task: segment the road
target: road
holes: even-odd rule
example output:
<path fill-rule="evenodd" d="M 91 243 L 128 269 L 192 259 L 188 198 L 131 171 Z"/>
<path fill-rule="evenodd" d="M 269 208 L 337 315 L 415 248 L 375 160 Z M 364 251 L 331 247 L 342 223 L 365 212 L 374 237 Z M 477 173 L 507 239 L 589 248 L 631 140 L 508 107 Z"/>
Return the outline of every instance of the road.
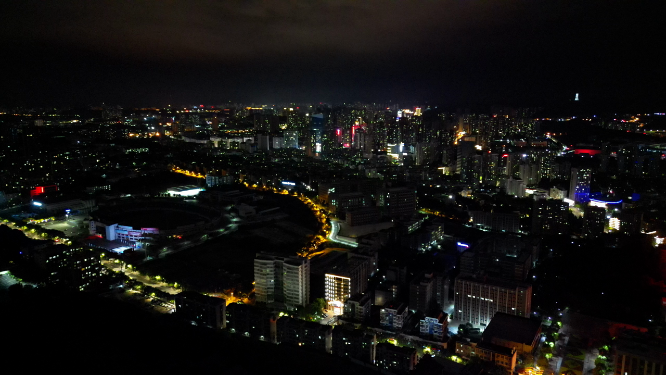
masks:
<path fill-rule="evenodd" d="M 348 246 L 357 247 L 358 243 L 352 240 L 345 237 L 339 236 L 339 232 L 340 228 L 339 222 L 336 220 L 331 220 L 331 231 L 329 235 L 328 239 L 333 242 L 343 244 Z"/>
<path fill-rule="evenodd" d="M 139 272 L 132 269 L 124 266 L 124 263 L 120 262 L 115 262 L 117 261 L 109 259 L 107 260 L 102 260 L 102 264 L 109 269 L 118 272 L 123 272 L 127 276 L 132 279 L 138 281 L 147 286 L 153 287 L 163 292 L 174 295 L 180 293 L 183 289 L 171 287 L 166 283 L 154 280 L 149 277 L 144 275 Z"/>

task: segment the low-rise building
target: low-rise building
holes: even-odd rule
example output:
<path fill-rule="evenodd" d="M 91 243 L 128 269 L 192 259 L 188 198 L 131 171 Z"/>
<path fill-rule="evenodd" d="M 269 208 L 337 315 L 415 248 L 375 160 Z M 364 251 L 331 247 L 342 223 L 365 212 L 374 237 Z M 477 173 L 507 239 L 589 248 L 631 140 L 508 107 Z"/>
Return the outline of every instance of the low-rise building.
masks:
<path fill-rule="evenodd" d="M 445 337 L 448 337 L 448 314 L 441 312 L 439 314 L 426 316 L 421 320 L 419 325 L 420 329 L 420 336 L 435 341 L 443 341 Z"/>
<path fill-rule="evenodd" d="M 271 329 L 271 324 L 275 324 L 275 316 L 267 311 L 251 305 L 233 303 L 226 307 L 226 327 L 230 332 L 263 341 L 275 342 L 276 339 L 274 329 Z"/>
<path fill-rule="evenodd" d="M 407 305 L 403 303 L 393 302 L 388 302 L 380 311 L 380 325 L 384 328 L 395 330 L 401 330 L 408 313 Z"/>
<path fill-rule="evenodd" d="M 327 325 L 323 325 L 316 322 L 309 322 L 287 317 L 280 317 L 276 323 L 277 337 L 278 344 L 285 344 L 310 348 L 331 354 L 332 349 L 332 327 Z"/>
<path fill-rule="evenodd" d="M 369 318 L 372 301 L 370 294 L 357 294 L 348 299 L 345 303 L 344 310 L 344 317 L 359 322 L 363 322 Z"/>
<path fill-rule="evenodd" d="M 466 340 L 461 340 L 456 343 L 456 354 L 463 358 L 468 359 L 474 356 L 478 356 L 481 360 L 492 363 L 503 368 L 507 371 L 507 374 L 512 374 L 515 370 L 517 356 L 517 352 L 515 348 L 508 348 L 483 341 L 477 342 Z"/>
<path fill-rule="evenodd" d="M 332 350 L 333 354 L 342 357 L 354 359 L 364 362 L 374 364 L 375 360 L 377 340 L 375 333 L 361 330 L 356 330 L 346 329 L 341 326 L 337 326 L 333 331 L 332 336 Z"/>
<path fill-rule="evenodd" d="M 212 297 L 191 291 L 184 291 L 175 296 L 176 308 L 176 313 L 186 320 L 193 322 L 193 324 L 200 325 L 216 329 L 226 328 L 226 299 Z"/>
<path fill-rule="evenodd" d="M 418 361 L 416 349 L 407 347 L 400 347 L 387 343 L 379 343 L 376 347 L 376 364 L 380 369 L 394 373 L 407 373 L 413 370 Z"/>
<path fill-rule="evenodd" d="M 499 312 L 496 312 L 482 335 L 482 341 L 488 342 L 508 348 L 516 348 L 518 355 L 532 353 L 537 349 L 541 335 L 541 322 L 527 318 Z"/>
<path fill-rule="evenodd" d="M 517 353 L 515 348 L 506 348 L 506 347 L 482 341 L 477 344 L 475 350 L 475 354 L 481 359 L 487 362 L 490 362 L 505 369 L 510 374 L 514 373 L 516 365 Z"/>

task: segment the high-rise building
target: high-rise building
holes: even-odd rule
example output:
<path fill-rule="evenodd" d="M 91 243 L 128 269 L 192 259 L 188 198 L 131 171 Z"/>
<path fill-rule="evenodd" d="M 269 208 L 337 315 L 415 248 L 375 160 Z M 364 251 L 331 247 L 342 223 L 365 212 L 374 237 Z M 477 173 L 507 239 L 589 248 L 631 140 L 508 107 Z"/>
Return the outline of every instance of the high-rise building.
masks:
<path fill-rule="evenodd" d="M 357 295 L 365 292 L 371 271 L 370 267 L 371 259 L 363 257 L 355 257 L 347 259 L 342 259 L 342 262 L 334 265 L 325 273 L 325 298 L 331 308 L 337 313 L 342 313 L 344 307 L 344 303 L 353 295 Z"/>
<path fill-rule="evenodd" d="M 571 176 L 569 194 L 569 198 L 577 203 L 585 203 L 589 202 L 590 198 L 591 169 L 587 168 L 571 168 Z"/>
<path fill-rule="evenodd" d="M 525 182 L 521 179 L 515 179 L 510 177 L 506 180 L 505 187 L 507 195 L 512 195 L 521 198 L 525 196 Z"/>
<path fill-rule="evenodd" d="M 519 177 L 525 182 L 527 186 L 531 186 L 536 185 L 539 181 L 539 172 L 537 164 L 529 163 L 523 163 L 519 165 Z"/>
<path fill-rule="evenodd" d="M 413 188 L 401 187 L 394 188 L 390 188 L 381 190 L 378 195 L 378 206 L 382 207 L 383 214 L 390 217 L 411 216 L 416 209 L 417 199 L 416 192 Z"/>
<path fill-rule="evenodd" d="M 593 238 L 597 238 L 603 234 L 606 227 L 608 221 L 606 217 L 606 210 L 604 207 L 592 206 L 585 206 L 584 214 L 583 231 L 586 237 Z"/>
<path fill-rule="evenodd" d="M 550 200 L 539 199 L 534 201 L 532 216 L 532 234 L 551 234 L 556 235 L 568 232 L 567 216 L 569 211 L 569 205 L 561 200 L 548 199 Z"/>
<path fill-rule="evenodd" d="M 258 253 L 254 261 L 255 291 L 256 301 L 269 304 L 276 303 L 284 304 L 288 308 L 294 308 L 297 306 L 304 306 L 309 303 L 310 293 L 310 263 L 308 259 L 293 257 L 286 257 L 265 253 Z"/>
<path fill-rule="evenodd" d="M 410 309 L 426 313 L 442 311 L 448 302 L 449 280 L 444 274 L 438 273 L 420 273 L 414 278 L 410 284 Z"/>
<path fill-rule="evenodd" d="M 299 132 L 295 130 L 285 130 L 283 134 L 284 138 L 284 147 L 287 148 L 299 148 Z"/>
<path fill-rule="evenodd" d="M 497 311 L 509 314 L 525 317 L 530 317 L 531 308 L 532 286 L 526 283 L 512 282 L 494 279 L 463 276 L 456 279 L 454 288 L 455 294 L 454 319 L 472 323 L 477 325 L 488 324 Z"/>

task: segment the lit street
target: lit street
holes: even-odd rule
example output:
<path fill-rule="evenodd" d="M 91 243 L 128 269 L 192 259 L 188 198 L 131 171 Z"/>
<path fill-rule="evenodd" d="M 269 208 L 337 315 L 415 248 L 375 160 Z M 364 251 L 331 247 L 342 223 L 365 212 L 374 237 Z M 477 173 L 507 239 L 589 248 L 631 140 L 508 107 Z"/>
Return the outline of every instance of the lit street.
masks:
<path fill-rule="evenodd" d="M 130 278 L 134 280 L 138 281 L 147 286 L 153 287 L 162 291 L 166 293 L 174 295 L 180 293 L 182 290 L 178 288 L 171 287 L 166 283 L 154 280 L 128 267 L 123 267 L 123 263 L 119 262 L 117 264 L 115 260 L 102 260 L 102 265 L 113 271 L 122 272 Z"/>

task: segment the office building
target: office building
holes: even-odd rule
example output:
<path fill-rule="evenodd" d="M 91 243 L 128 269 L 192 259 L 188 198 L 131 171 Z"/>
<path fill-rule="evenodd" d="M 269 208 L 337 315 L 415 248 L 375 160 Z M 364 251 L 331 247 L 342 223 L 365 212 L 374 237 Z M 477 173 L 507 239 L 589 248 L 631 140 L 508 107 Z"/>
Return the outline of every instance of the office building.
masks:
<path fill-rule="evenodd" d="M 293 257 L 285 257 L 264 253 L 258 253 L 254 261 L 255 293 L 257 302 L 271 304 L 282 304 L 291 309 L 300 306 L 304 306 L 309 303 L 310 293 L 310 263 L 308 259 Z"/>
<path fill-rule="evenodd" d="M 207 296 L 193 291 L 184 291 L 175 296 L 176 312 L 182 318 L 192 322 L 194 324 L 216 329 L 226 328 L 226 303 L 225 299 Z"/>
<path fill-rule="evenodd" d="M 454 289 L 454 319 L 471 323 L 475 325 L 488 325 L 494 315 L 498 312 L 525 317 L 529 317 L 531 312 L 532 286 L 526 283 L 514 282 L 485 278 L 478 278 L 471 276 L 463 276 L 456 279 Z"/>
<path fill-rule="evenodd" d="M 357 295 L 365 292 L 367 288 L 368 279 L 371 273 L 371 258 L 361 257 L 353 257 L 349 258 L 341 258 L 340 261 L 330 266 L 325 274 L 325 298 L 329 306 L 337 313 L 343 313 L 344 303 L 353 295 Z"/>

